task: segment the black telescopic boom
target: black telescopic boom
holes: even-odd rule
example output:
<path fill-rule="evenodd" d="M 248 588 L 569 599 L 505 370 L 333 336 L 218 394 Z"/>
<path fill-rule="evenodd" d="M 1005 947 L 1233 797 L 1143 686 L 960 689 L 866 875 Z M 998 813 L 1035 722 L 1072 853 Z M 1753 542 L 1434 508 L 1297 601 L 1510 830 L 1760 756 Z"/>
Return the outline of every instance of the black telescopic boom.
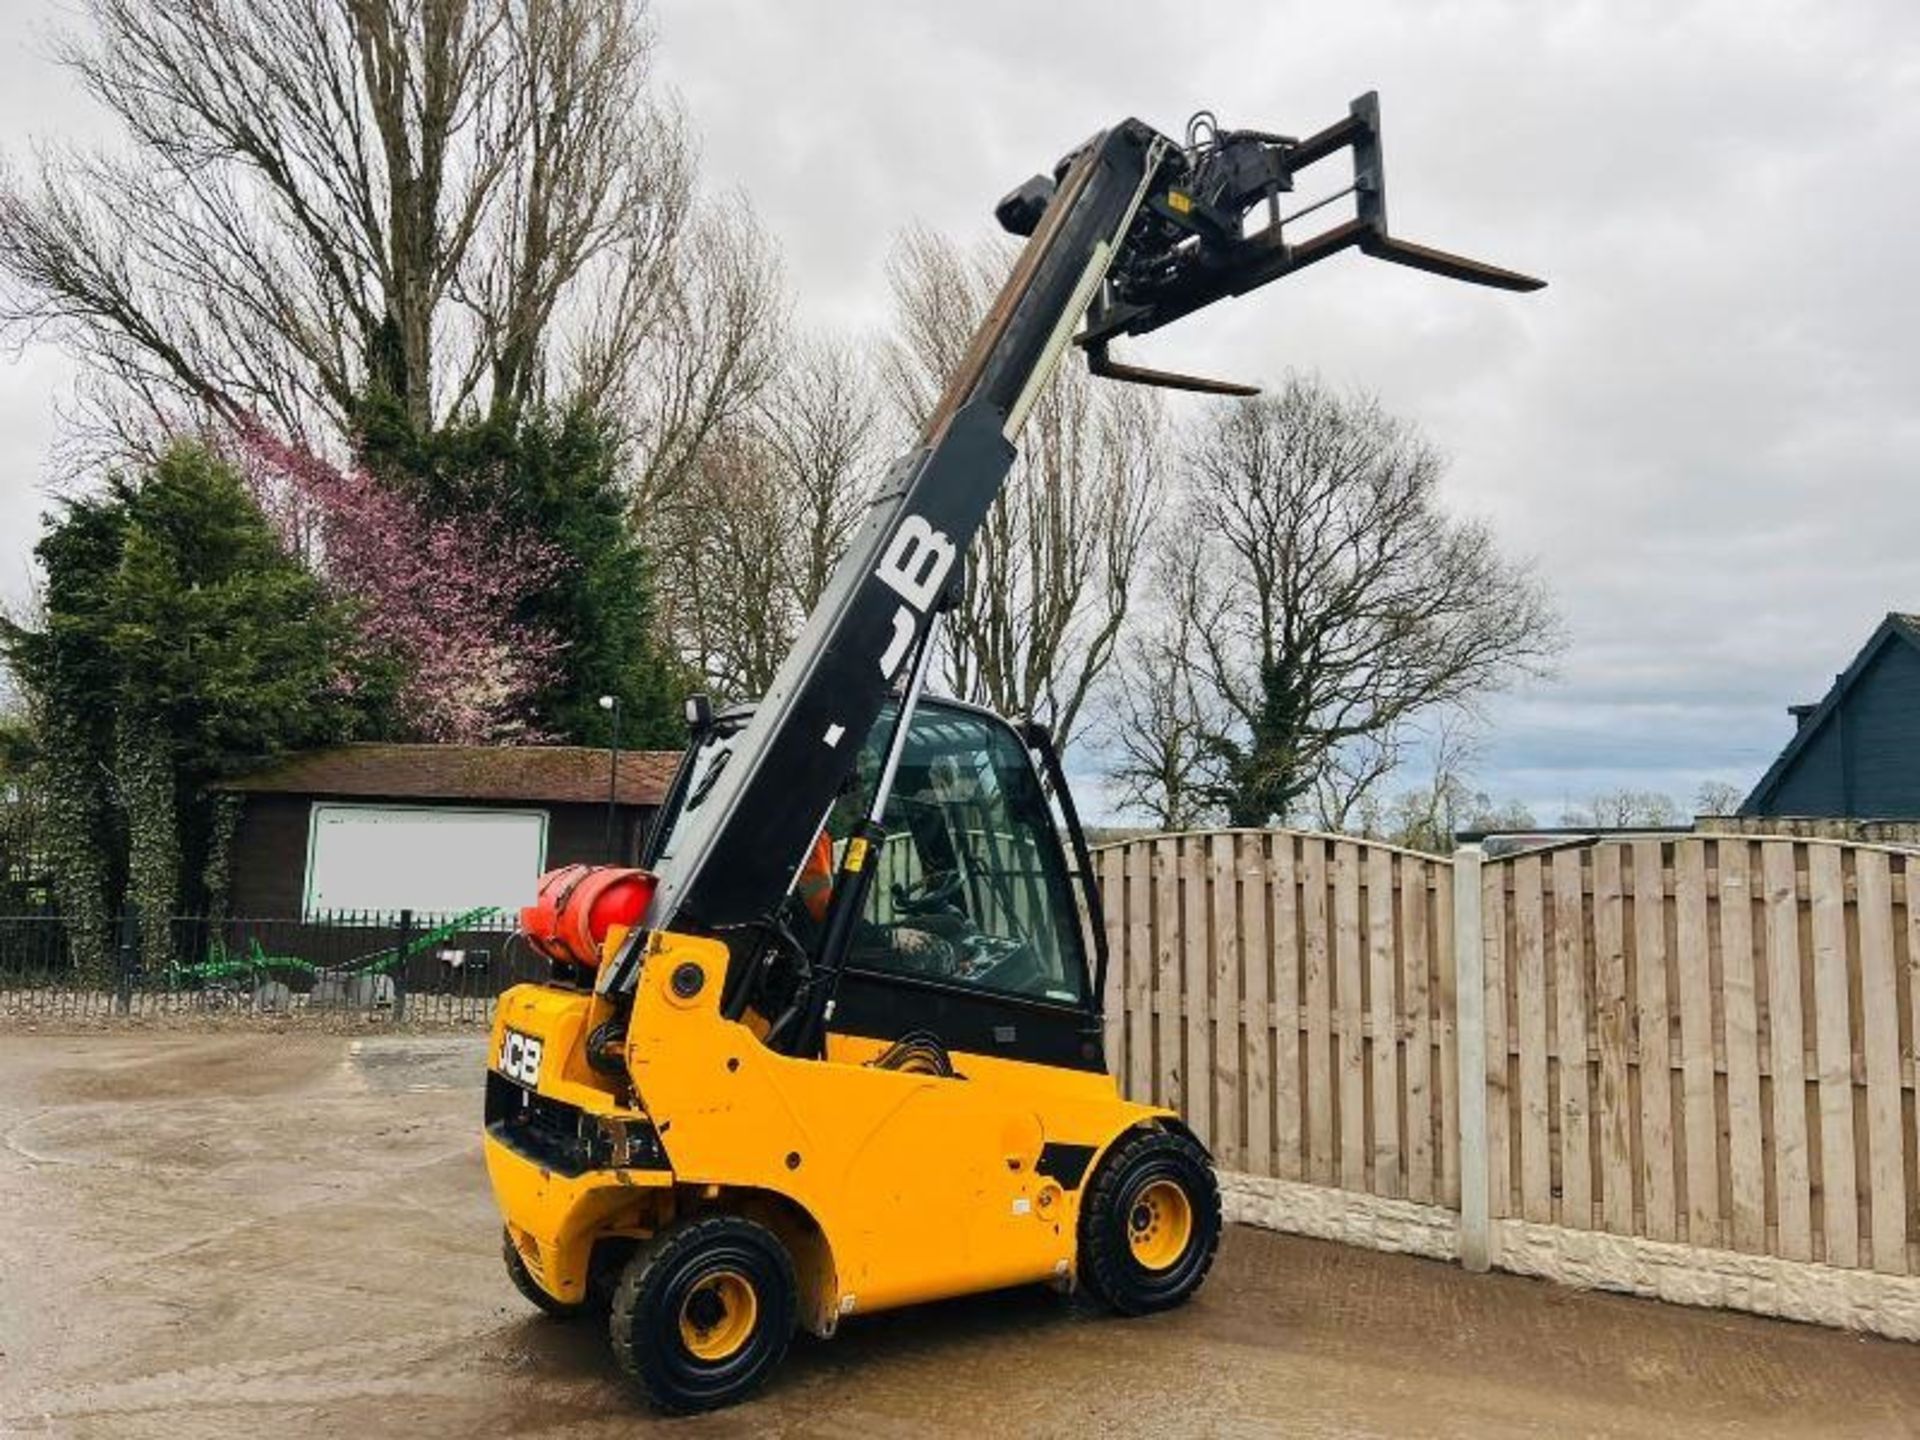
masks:
<path fill-rule="evenodd" d="M 1118 252 L 1152 181 L 1174 147 L 1140 122 L 1128 121 L 1098 136 L 1078 153 L 924 430 L 921 446 L 892 464 L 862 526 L 711 793 L 684 821 L 647 916 L 646 930 L 714 931 L 755 921 L 781 903 L 822 815 L 839 791 L 896 680 L 930 623 L 939 598 L 998 494 L 1015 457 L 1014 439 Z M 602 973 L 604 989 L 629 988 L 639 953 L 634 945 Z"/>
<path fill-rule="evenodd" d="M 1347 118 L 1304 140 L 1195 122 L 1183 147 L 1133 119 L 1095 136 L 1047 176 L 1035 177 L 1006 198 L 997 212 L 1006 228 L 1031 237 L 912 450 L 891 465 L 857 535 L 699 810 L 681 816 L 645 922 L 600 982 L 610 992 L 629 990 L 649 931 L 718 932 L 766 920 L 784 899 L 822 817 L 851 772 L 881 708 L 926 635 L 934 613 L 1011 468 L 1018 433 L 1070 341 L 1085 347 L 1095 375 L 1235 395 L 1249 388 L 1123 364 L 1108 353 L 1109 341 L 1152 331 L 1211 303 L 1250 291 L 1347 248 L 1451 278 L 1506 289 L 1537 289 L 1536 279 L 1398 239 L 1387 230 L 1378 105 L 1371 93 L 1353 102 Z M 1277 199 L 1305 168 L 1345 150 L 1352 155 L 1352 182 L 1287 217 Z M 1304 238 L 1287 227 L 1351 195 L 1356 216 Z M 1249 235 L 1245 222 L 1263 206 L 1270 221 Z"/>

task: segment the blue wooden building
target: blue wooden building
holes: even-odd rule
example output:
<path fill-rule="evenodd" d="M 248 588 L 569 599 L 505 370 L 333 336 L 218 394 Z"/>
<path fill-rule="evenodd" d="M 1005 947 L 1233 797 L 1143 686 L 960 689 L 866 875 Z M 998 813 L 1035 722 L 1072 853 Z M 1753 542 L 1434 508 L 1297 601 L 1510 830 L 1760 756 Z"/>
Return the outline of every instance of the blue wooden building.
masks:
<path fill-rule="evenodd" d="M 1793 737 L 1741 807 L 1742 816 L 1920 819 L 1920 615 L 1891 613 L 1885 619 L 1819 703 L 1788 707 L 1798 724 Z"/>

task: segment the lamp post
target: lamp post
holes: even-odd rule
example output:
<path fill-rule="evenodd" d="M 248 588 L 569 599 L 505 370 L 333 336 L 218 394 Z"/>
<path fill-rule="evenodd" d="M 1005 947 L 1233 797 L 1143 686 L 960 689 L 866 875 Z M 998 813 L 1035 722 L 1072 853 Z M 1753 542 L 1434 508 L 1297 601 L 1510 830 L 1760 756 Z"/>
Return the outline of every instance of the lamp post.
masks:
<path fill-rule="evenodd" d="M 621 858 L 616 852 L 620 708 L 619 697 L 611 695 L 601 695 L 598 701 L 599 708 L 611 715 L 611 732 L 609 750 L 609 779 L 604 850 L 609 863 L 619 863 Z"/>

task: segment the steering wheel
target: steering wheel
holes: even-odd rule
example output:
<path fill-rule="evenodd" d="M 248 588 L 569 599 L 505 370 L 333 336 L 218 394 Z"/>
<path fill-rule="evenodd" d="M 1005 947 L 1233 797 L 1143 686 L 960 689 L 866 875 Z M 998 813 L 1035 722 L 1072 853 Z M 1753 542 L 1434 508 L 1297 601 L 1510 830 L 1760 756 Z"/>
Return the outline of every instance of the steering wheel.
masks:
<path fill-rule="evenodd" d="M 896 911 L 912 915 L 927 915 L 945 909 L 956 908 L 951 904 L 961 892 L 964 879 L 957 869 L 927 873 L 911 883 L 896 882 L 890 887 Z"/>

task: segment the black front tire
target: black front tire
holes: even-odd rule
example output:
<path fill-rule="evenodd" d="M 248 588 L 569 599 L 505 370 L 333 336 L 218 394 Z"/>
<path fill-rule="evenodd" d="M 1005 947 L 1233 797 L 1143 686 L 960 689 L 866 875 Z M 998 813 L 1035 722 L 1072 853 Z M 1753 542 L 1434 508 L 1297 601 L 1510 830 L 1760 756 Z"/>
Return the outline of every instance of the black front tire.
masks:
<path fill-rule="evenodd" d="M 778 1238 L 764 1226 L 736 1216 L 714 1216 L 688 1221 L 666 1231 L 629 1259 L 612 1302 L 608 1328 L 616 1361 L 658 1411 L 689 1414 L 734 1404 L 758 1388 L 786 1354 L 797 1322 L 796 1284 L 791 1259 Z"/>
<path fill-rule="evenodd" d="M 1139 1130 L 1121 1139 L 1102 1161 L 1081 1207 L 1078 1274 L 1084 1287 L 1113 1310 L 1128 1317 L 1163 1310 L 1187 1301 L 1205 1279 L 1217 1252 L 1222 1224 L 1219 1186 L 1207 1153 L 1192 1137 L 1181 1131 Z"/>
<path fill-rule="evenodd" d="M 503 1232 L 503 1259 L 510 1280 L 523 1297 L 549 1316 L 559 1319 L 576 1319 L 592 1310 L 591 1302 L 564 1303 L 546 1292 L 533 1277 L 527 1268 L 523 1258 L 509 1236 Z"/>

